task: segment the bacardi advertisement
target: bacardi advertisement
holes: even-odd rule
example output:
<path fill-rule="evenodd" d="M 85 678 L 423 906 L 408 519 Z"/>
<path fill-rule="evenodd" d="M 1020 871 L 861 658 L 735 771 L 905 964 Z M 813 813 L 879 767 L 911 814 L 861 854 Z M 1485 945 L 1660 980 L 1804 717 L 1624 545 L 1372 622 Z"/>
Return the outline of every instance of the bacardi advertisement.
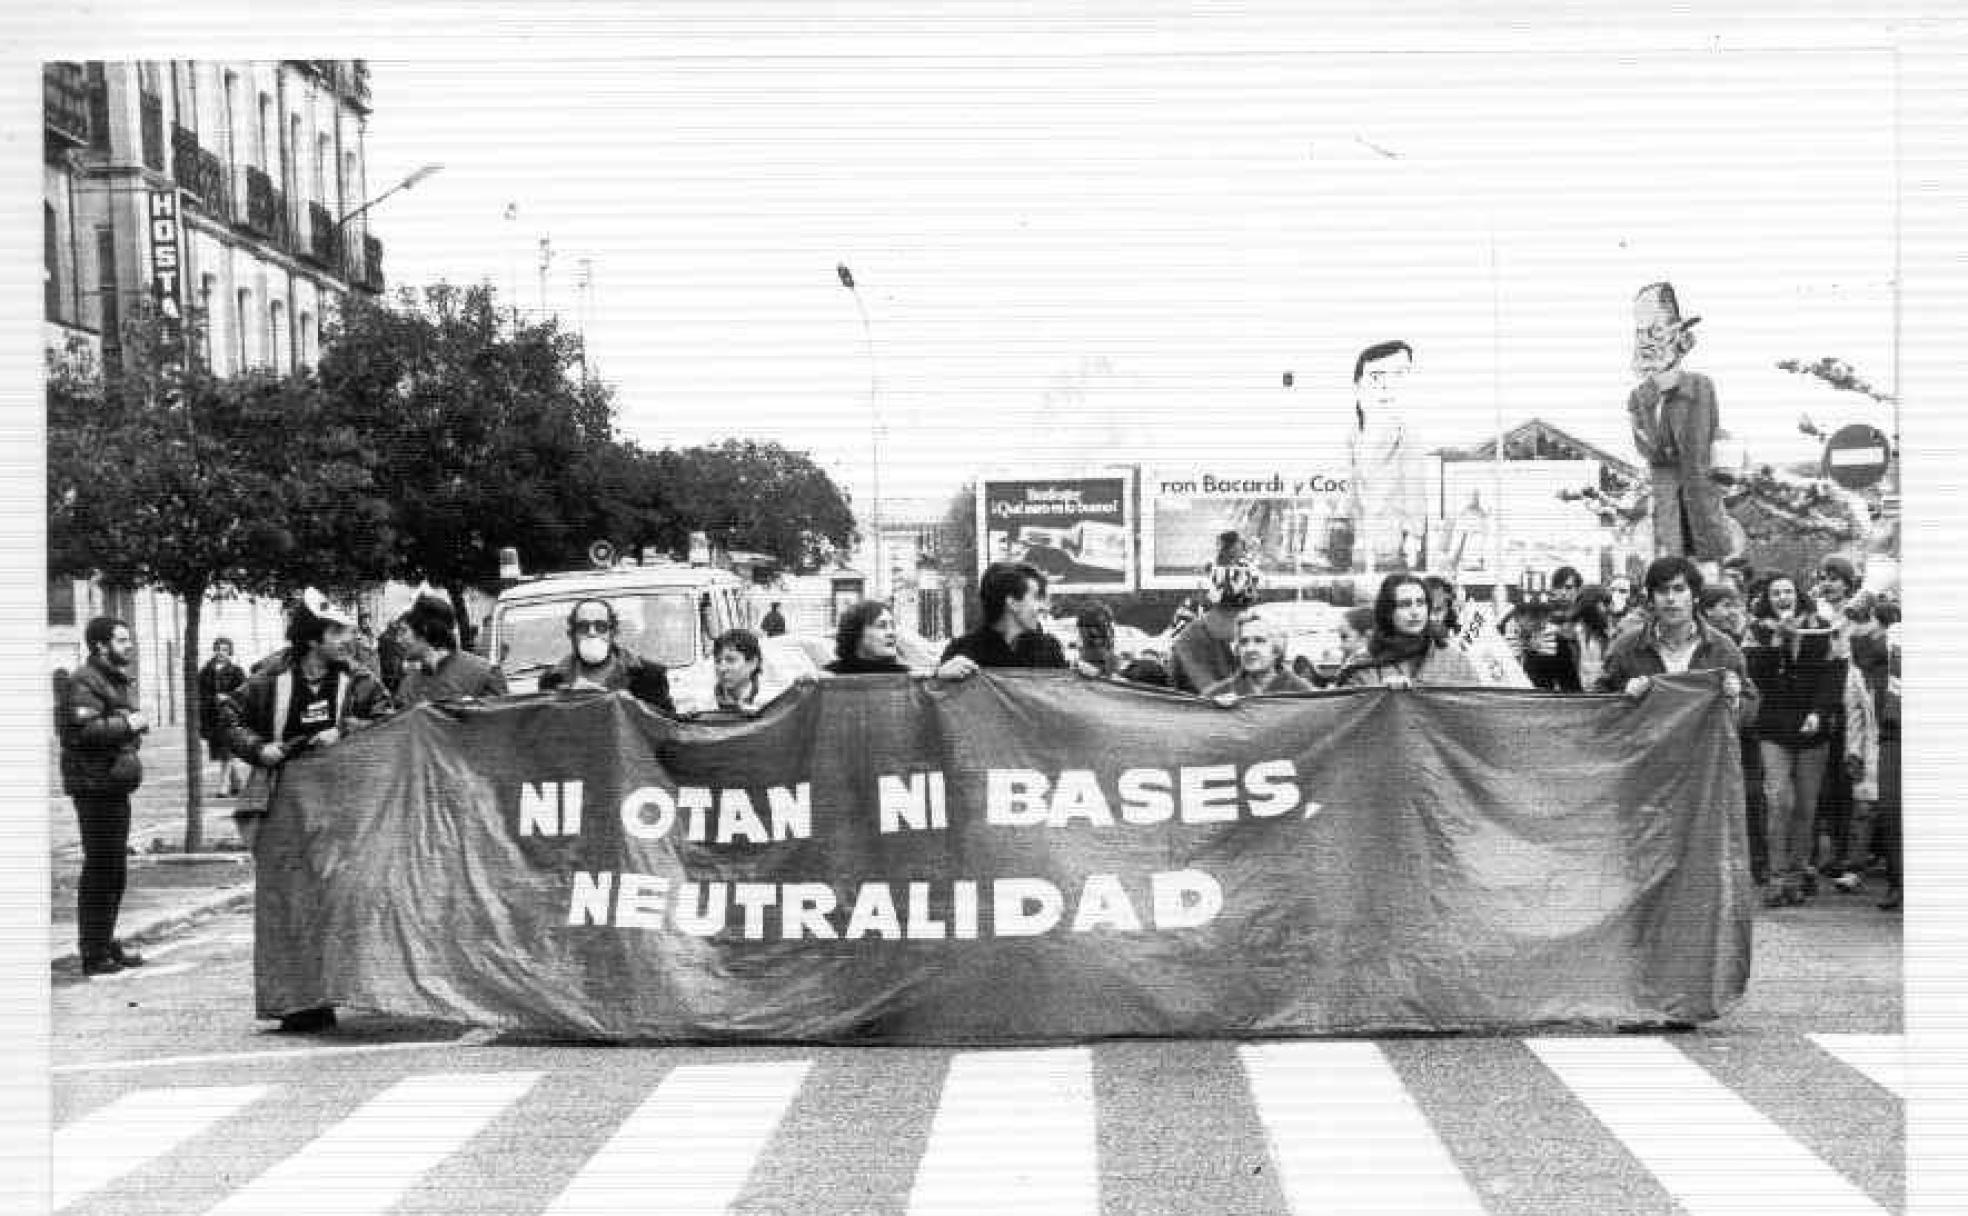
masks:
<path fill-rule="evenodd" d="M 1159 589 L 1197 589 L 1217 552 L 1218 539 L 1224 532 L 1238 532 L 1248 558 L 1257 564 L 1266 587 L 1290 587 L 1354 569 L 1355 522 L 1349 517 L 1348 472 L 1343 455 L 1324 464 L 1280 466 L 1256 462 L 1212 469 L 1163 467 L 1144 470 L 1142 496 L 1144 565 L 1142 586 Z"/>
<path fill-rule="evenodd" d="M 1048 577 L 1051 591 L 1111 591 L 1132 588 L 1134 563 L 1130 473 L 1103 476 L 981 481 L 979 492 L 979 550 L 981 562 L 1010 561 L 1028 562 Z"/>

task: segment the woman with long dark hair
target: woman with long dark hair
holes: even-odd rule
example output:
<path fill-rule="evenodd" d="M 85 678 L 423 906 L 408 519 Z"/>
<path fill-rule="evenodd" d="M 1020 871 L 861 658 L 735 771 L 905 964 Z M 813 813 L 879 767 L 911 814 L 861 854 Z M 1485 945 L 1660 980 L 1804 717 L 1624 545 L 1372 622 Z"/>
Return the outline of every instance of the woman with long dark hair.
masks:
<path fill-rule="evenodd" d="M 1340 674 L 1339 683 L 1344 686 L 1477 686 L 1486 683 L 1460 648 L 1438 646 L 1428 630 L 1430 602 L 1427 588 L 1421 577 L 1408 573 L 1393 573 L 1384 578 L 1373 604 L 1373 628 L 1364 658 L 1350 664 Z"/>

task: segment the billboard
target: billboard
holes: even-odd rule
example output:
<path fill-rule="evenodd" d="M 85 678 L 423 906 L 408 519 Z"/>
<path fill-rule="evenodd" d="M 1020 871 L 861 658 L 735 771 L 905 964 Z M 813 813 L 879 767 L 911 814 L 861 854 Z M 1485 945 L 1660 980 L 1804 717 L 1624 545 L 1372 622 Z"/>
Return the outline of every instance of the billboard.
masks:
<path fill-rule="evenodd" d="M 1501 498 L 1498 494 L 1497 467 L 1493 461 L 1452 461 L 1442 465 L 1443 500 L 1447 526 L 1441 551 L 1431 554 L 1431 568 L 1451 570 L 1463 581 L 1489 583 L 1497 576 L 1495 530 L 1502 533 L 1502 581 L 1515 584 L 1526 571 L 1547 573 L 1566 564 L 1582 572 L 1588 582 L 1598 581 L 1602 552 L 1614 543 L 1610 532 L 1577 502 L 1564 502 L 1559 495 L 1598 484 L 1601 465 L 1597 460 L 1506 461 L 1502 465 Z"/>
<path fill-rule="evenodd" d="M 1001 561 L 1026 561 L 1046 575 L 1054 592 L 1126 591 L 1135 585 L 1131 469 L 1101 475 L 1009 480 L 990 478 L 981 480 L 978 493 L 979 564 Z"/>
<path fill-rule="evenodd" d="M 1355 543 L 1360 529 L 1350 515 L 1348 464 L 1344 452 L 1336 450 L 1328 460 L 1271 465 L 1260 460 L 1209 469 L 1176 466 L 1145 469 L 1142 476 L 1143 587 L 1161 589 L 1197 589 L 1215 555 L 1218 535 L 1236 530 L 1269 588 L 1310 585 L 1361 569 L 1365 558 Z M 1421 565 L 1425 537 L 1417 536 L 1408 564 Z M 1426 471 L 1432 500 L 1439 461 L 1430 456 Z"/>

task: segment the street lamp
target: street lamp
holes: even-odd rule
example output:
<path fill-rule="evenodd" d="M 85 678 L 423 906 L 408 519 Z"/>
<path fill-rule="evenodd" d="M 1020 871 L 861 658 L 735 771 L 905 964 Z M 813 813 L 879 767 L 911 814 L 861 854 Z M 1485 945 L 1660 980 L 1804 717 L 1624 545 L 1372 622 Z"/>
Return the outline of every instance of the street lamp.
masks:
<path fill-rule="evenodd" d="M 873 535 L 872 568 L 874 591 L 879 592 L 883 586 L 884 572 L 881 507 L 880 468 L 880 444 L 881 422 L 878 388 L 879 379 L 870 319 L 858 291 L 851 268 L 843 262 L 837 265 L 837 274 L 842 284 L 854 299 L 863 328 L 870 373 L 869 400 L 870 404 L 871 488 L 871 515 Z"/>
<path fill-rule="evenodd" d="M 333 226 L 338 231 L 351 220 L 365 212 L 393 194 L 410 188 L 442 170 L 444 166 L 438 163 L 430 163 L 419 168 L 387 190 L 340 217 Z"/>

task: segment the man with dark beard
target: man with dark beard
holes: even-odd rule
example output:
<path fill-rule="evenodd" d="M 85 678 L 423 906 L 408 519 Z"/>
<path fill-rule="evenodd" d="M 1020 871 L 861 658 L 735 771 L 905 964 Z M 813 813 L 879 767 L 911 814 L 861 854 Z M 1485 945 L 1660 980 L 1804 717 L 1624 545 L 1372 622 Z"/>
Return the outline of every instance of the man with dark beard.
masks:
<path fill-rule="evenodd" d="M 64 790 L 74 803 L 81 831 L 84 859 L 78 890 L 78 945 L 85 976 L 108 975 L 143 963 L 141 956 L 122 947 L 113 934 L 127 879 L 127 853 L 131 814 L 130 796 L 144 777 L 138 751 L 151 724 L 137 706 L 136 688 L 130 670 L 135 661 L 135 647 L 128 624 L 111 617 L 97 617 L 86 624 L 84 637 L 90 657 L 68 682 L 61 710 L 62 775 Z"/>

